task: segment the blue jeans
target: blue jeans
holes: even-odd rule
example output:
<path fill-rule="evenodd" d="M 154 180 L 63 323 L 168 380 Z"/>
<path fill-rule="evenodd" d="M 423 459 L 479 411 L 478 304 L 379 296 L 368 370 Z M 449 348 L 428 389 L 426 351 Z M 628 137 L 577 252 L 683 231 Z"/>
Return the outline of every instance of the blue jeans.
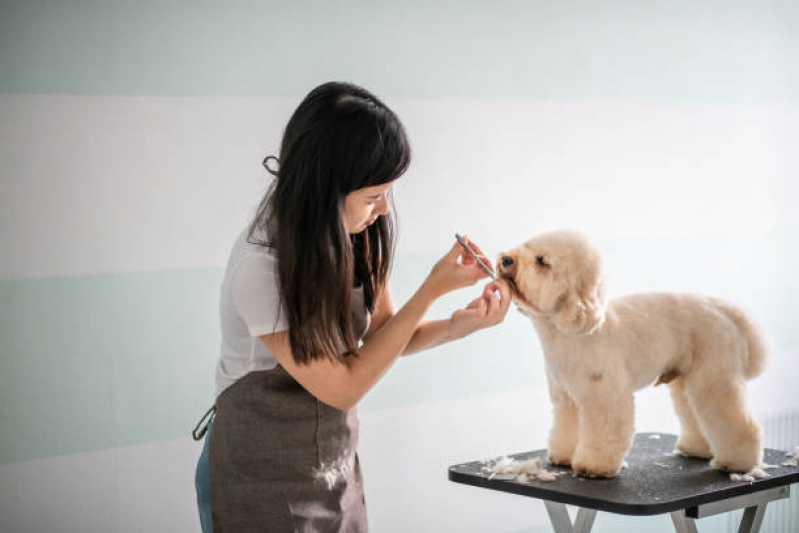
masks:
<path fill-rule="evenodd" d="M 213 425 L 209 424 L 208 430 L 205 436 L 203 448 L 197 463 L 195 478 L 195 487 L 197 495 L 197 502 L 202 533 L 212 533 L 213 529 L 211 499 L 209 456 L 208 450 L 210 433 Z"/>

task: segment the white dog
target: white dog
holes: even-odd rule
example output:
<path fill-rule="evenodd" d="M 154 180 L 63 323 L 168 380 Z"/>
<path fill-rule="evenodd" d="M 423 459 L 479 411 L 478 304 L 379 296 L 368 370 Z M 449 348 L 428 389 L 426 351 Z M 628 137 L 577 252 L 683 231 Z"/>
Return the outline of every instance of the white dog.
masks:
<path fill-rule="evenodd" d="M 590 477 L 612 477 L 618 474 L 634 433 L 634 392 L 650 384 L 668 383 L 682 428 L 676 450 L 685 455 L 713 459 L 713 466 L 727 471 L 748 472 L 762 464 L 761 431 L 745 402 L 745 381 L 760 374 L 766 363 L 766 348 L 756 328 L 740 309 L 717 299 L 696 295 L 661 293 L 635 294 L 605 302 L 603 294 L 603 278 L 600 254 L 581 234 L 560 230 L 538 236 L 507 253 L 500 254 L 496 270 L 508 281 L 518 310 L 533 319 L 543 350 L 554 418 L 549 441 L 548 458 L 553 464 L 570 465 L 577 473 Z"/>

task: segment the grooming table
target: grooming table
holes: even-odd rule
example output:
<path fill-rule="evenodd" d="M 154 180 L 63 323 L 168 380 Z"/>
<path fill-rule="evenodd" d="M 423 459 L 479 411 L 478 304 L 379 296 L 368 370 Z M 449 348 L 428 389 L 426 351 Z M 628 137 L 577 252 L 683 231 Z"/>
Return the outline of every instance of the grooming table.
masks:
<path fill-rule="evenodd" d="M 520 461 L 539 458 L 547 471 L 566 472 L 554 481 L 541 481 L 534 478 L 524 483 L 503 479 L 489 479 L 490 474 L 482 471 L 485 462 L 476 461 L 448 467 L 449 481 L 541 499 L 543 499 L 555 533 L 587 533 L 591 530 L 597 511 L 637 516 L 670 513 L 674 526 L 678 533 L 697 533 L 696 519 L 745 508 L 739 533 L 759 532 L 768 502 L 790 497 L 790 484 L 799 481 L 799 468 L 782 465 L 790 460 L 785 451 L 764 449 L 764 463 L 777 467 L 765 470 L 767 477 L 753 481 L 732 481 L 729 474 L 712 468 L 709 461 L 672 454 L 678 436 L 662 433 L 638 433 L 626 458 L 627 465 L 615 479 L 589 479 L 574 476 L 570 468 L 554 466 L 546 463 L 546 449 L 507 456 Z M 566 504 L 579 507 L 574 525 L 566 509 Z"/>

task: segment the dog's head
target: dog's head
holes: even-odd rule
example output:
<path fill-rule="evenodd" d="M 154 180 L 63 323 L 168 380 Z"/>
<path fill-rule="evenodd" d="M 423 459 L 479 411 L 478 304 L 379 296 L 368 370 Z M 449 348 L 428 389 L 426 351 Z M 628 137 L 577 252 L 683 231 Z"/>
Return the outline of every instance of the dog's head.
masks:
<path fill-rule="evenodd" d="M 601 257 L 597 249 L 581 234 L 569 231 L 557 231 L 539 235 L 514 249 L 498 256 L 497 271 L 509 284 L 514 301 L 522 313 L 537 319 L 549 319 L 563 334 L 576 335 L 590 334 L 603 324 L 605 317 L 605 305 Z"/>

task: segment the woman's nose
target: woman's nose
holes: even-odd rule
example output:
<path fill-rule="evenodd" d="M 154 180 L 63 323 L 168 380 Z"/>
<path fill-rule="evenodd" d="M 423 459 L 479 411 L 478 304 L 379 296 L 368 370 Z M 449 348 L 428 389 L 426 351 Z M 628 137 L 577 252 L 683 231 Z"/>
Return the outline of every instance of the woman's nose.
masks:
<path fill-rule="evenodd" d="M 384 215 L 388 213 L 389 209 L 387 195 L 383 195 L 379 204 L 378 203 L 377 211 L 378 211 L 380 215 Z"/>

